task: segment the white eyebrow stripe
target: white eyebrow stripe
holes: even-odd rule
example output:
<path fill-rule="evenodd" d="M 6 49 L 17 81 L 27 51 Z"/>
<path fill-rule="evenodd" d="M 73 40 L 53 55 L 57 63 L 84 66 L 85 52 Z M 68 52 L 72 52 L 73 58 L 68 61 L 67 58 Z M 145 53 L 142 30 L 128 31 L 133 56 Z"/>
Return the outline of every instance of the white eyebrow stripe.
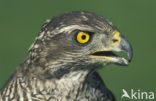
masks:
<path fill-rule="evenodd" d="M 70 33 L 75 30 L 77 29 L 80 30 L 91 31 L 95 30 L 94 31 L 96 30 L 91 27 L 86 25 L 71 25 L 69 26 L 63 26 L 55 28 L 53 31 L 47 31 L 47 33 L 46 34 L 50 37 L 52 37 L 60 33 Z"/>
<path fill-rule="evenodd" d="M 67 26 L 60 29 L 59 31 L 60 33 L 63 32 L 71 32 L 76 29 L 83 30 L 93 30 L 93 28 L 89 26 L 85 25 L 79 25 L 81 26 L 77 25 L 70 25 L 72 26 Z"/>

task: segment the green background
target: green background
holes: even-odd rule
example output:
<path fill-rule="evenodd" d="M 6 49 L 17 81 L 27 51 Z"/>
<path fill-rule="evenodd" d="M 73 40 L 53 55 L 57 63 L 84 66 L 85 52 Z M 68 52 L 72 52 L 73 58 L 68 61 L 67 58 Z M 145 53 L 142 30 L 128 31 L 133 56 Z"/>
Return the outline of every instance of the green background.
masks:
<path fill-rule="evenodd" d="M 0 89 L 6 81 L 15 70 L 18 65 L 23 61 L 26 56 L 28 48 L 34 40 L 36 35 L 40 32 L 40 27 L 46 19 L 48 19 L 57 15 L 68 11 L 79 10 L 84 10 L 94 12 L 103 16 L 104 16 L 114 23 L 122 33 L 131 43 L 133 47 L 134 53 L 134 57 L 130 65 L 126 67 L 111 65 L 104 69 L 98 70 L 106 84 L 112 91 L 115 95 L 118 101 L 121 101 L 121 96 L 123 87 L 129 92 L 130 89 L 145 91 L 149 92 L 150 91 L 154 91 L 156 96 L 156 79 L 155 81 L 156 73 L 156 41 L 155 43 L 156 37 L 156 0 L 24 0 L 0 0 Z M 126 98 L 122 101 L 134 101 L 132 100 L 126 100 Z"/>

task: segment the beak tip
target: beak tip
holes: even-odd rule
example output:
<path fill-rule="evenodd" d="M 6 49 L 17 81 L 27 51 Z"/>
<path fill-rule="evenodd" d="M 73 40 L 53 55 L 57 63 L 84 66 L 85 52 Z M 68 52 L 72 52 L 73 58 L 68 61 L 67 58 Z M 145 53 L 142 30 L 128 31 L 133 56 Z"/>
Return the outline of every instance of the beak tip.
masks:
<path fill-rule="evenodd" d="M 131 62 L 133 57 L 133 52 L 132 47 L 128 53 L 128 62 Z"/>

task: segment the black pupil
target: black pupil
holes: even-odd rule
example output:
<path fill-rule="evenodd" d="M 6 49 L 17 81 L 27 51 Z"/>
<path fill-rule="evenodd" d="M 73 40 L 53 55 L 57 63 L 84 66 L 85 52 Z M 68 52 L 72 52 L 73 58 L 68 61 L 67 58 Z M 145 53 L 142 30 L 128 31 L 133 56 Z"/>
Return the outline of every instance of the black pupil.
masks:
<path fill-rule="evenodd" d="M 85 35 L 82 35 L 82 38 L 83 40 L 87 38 L 86 37 Z"/>

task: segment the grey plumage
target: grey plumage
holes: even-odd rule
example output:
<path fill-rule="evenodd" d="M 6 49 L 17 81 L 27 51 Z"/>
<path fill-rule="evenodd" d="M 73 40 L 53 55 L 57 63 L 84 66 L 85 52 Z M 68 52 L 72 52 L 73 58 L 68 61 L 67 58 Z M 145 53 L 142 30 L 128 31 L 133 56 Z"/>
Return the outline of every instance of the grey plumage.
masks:
<path fill-rule="evenodd" d="M 0 101 L 115 101 L 114 96 L 106 87 L 103 82 L 99 76 L 96 72 L 96 69 L 108 65 L 106 64 L 114 63 L 122 65 L 127 65 L 128 61 L 122 57 L 116 55 L 111 51 L 125 51 L 128 55 L 129 60 L 133 59 L 132 58 L 132 50 L 130 45 L 126 39 L 120 35 L 115 26 L 109 21 L 103 17 L 100 16 L 93 13 L 82 11 L 75 11 L 62 14 L 48 21 L 42 26 L 40 34 L 37 36 L 35 41 L 30 48 L 27 56 L 25 60 L 21 63 L 12 77 L 8 81 L 5 86 L 1 89 L 0 94 Z M 89 40 L 85 43 L 79 43 L 77 37 L 79 32 L 87 33 L 89 36 Z M 83 37 L 86 38 L 87 36 Z"/>

